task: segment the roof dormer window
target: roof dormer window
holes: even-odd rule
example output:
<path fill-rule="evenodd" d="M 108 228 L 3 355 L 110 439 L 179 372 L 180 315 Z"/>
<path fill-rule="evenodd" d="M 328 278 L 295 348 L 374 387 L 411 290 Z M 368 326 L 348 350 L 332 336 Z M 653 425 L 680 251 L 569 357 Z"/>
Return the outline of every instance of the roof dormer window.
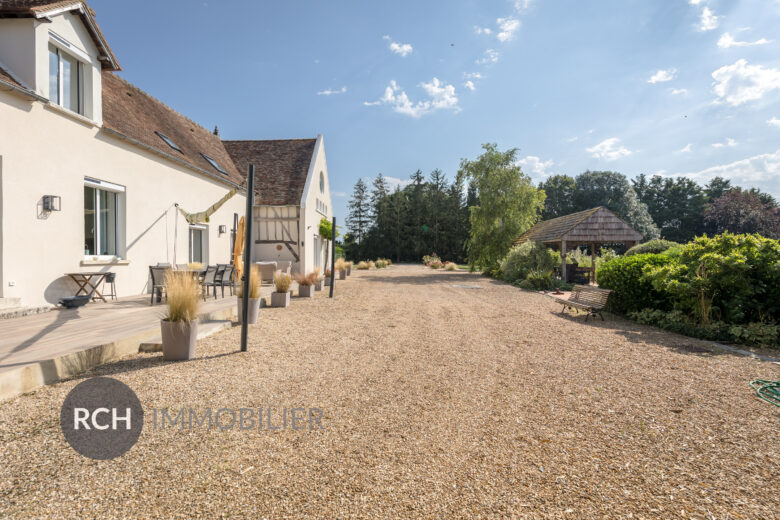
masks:
<path fill-rule="evenodd" d="M 81 115 L 86 115 L 84 68 L 84 64 L 73 56 L 63 51 L 59 48 L 49 43 L 49 100 L 66 109 Z"/>
<path fill-rule="evenodd" d="M 216 170 L 225 175 L 227 175 L 227 172 L 212 158 L 202 153 L 201 152 L 202 157 L 211 164 L 211 166 L 215 168 Z"/>
<path fill-rule="evenodd" d="M 165 143 L 173 149 L 181 153 L 183 153 L 181 149 L 168 137 L 160 132 L 156 131 L 154 133 L 160 137 Z"/>

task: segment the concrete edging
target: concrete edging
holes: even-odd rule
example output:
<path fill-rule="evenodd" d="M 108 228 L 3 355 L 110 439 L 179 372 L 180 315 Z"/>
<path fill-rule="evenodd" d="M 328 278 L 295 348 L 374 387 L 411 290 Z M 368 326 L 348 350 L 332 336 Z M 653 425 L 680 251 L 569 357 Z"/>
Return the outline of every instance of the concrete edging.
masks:
<path fill-rule="evenodd" d="M 76 376 L 92 368 L 139 352 L 141 345 L 160 334 L 159 322 L 155 327 L 133 335 L 100 345 L 88 346 L 81 350 L 46 360 L 39 361 L 16 369 L 0 373 L 0 401 L 4 401 L 39 388 Z M 202 321 L 220 321 L 237 319 L 236 306 L 202 314 L 198 317 Z"/>

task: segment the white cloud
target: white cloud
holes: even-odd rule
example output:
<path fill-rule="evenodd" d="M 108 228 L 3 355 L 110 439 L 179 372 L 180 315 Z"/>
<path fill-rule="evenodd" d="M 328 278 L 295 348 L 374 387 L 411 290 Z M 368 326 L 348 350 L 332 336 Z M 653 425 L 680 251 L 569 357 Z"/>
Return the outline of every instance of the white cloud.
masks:
<path fill-rule="evenodd" d="M 475 26 L 474 29 L 476 34 L 480 35 L 484 34 L 488 35 L 492 34 L 492 29 L 491 29 L 487 27 L 483 27 Z"/>
<path fill-rule="evenodd" d="M 692 150 L 692 144 L 690 143 L 688 144 L 676 153 L 690 153 Z"/>
<path fill-rule="evenodd" d="M 317 92 L 317 95 L 323 95 L 328 96 L 332 95 L 345 93 L 348 87 L 344 86 L 339 89 L 328 89 L 321 91 Z"/>
<path fill-rule="evenodd" d="M 611 161 L 630 155 L 632 152 L 626 148 L 620 145 L 620 139 L 615 137 L 607 139 L 596 145 L 585 150 L 595 158 Z"/>
<path fill-rule="evenodd" d="M 692 5 L 697 5 L 701 4 L 706 0 L 689 0 L 689 3 Z"/>
<path fill-rule="evenodd" d="M 330 193 L 335 197 L 347 197 L 347 193 L 345 192 L 339 191 L 335 191 Z"/>
<path fill-rule="evenodd" d="M 515 9 L 519 12 L 523 12 L 528 9 L 531 5 L 533 1 L 534 0 L 515 0 L 514 5 Z"/>
<path fill-rule="evenodd" d="M 496 50 L 492 49 L 488 49 L 484 52 L 484 56 L 476 61 L 476 63 L 482 65 L 487 64 L 494 63 L 498 62 L 499 58 L 499 54 Z"/>
<path fill-rule="evenodd" d="M 411 44 L 392 41 L 391 36 L 386 35 L 382 38 L 390 42 L 388 47 L 392 52 L 400 55 L 404 57 L 413 52 L 413 48 Z"/>
<path fill-rule="evenodd" d="M 713 93 L 717 96 L 716 103 L 721 103 L 725 102 L 733 106 L 739 106 L 749 101 L 758 100 L 770 91 L 780 88 L 780 69 L 767 68 L 760 65 L 749 65 L 745 59 L 739 59 L 734 64 L 722 67 L 711 73 L 714 80 L 713 87 Z"/>
<path fill-rule="evenodd" d="M 511 41 L 514 37 L 515 33 L 519 30 L 521 23 L 518 19 L 509 17 L 511 18 L 498 18 L 497 21 L 499 31 L 496 36 L 499 41 L 504 42 Z"/>
<path fill-rule="evenodd" d="M 737 143 L 734 139 L 730 138 L 725 138 L 727 139 L 723 142 L 714 143 L 713 142 L 712 147 L 717 148 L 728 147 L 732 147 L 736 146 Z"/>
<path fill-rule="evenodd" d="M 717 43 L 718 47 L 722 48 L 739 47 L 745 47 L 749 46 L 762 45 L 771 43 L 771 40 L 767 40 L 766 38 L 761 38 L 752 42 L 743 41 L 739 41 L 735 40 L 733 36 L 726 32 L 720 38 Z"/>
<path fill-rule="evenodd" d="M 579 138 L 578 136 L 574 136 L 574 137 L 567 138 L 566 141 L 567 143 L 571 143 L 576 142 Z"/>
<path fill-rule="evenodd" d="M 684 174 L 683 175 L 705 183 L 717 175 L 731 180 L 734 185 L 762 184 L 767 191 L 777 194 L 780 187 L 780 149 L 772 153 L 758 155 L 727 164 L 714 166 L 697 172 Z"/>
<path fill-rule="evenodd" d="M 397 187 L 403 188 L 407 185 L 412 183 L 412 179 L 401 179 L 396 177 L 388 176 L 384 176 L 385 181 L 390 189 L 393 190 Z"/>
<path fill-rule="evenodd" d="M 654 84 L 662 82 L 667 82 L 673 80 L 676 74 L 676 69 L 661 69 L 656 72 L 646 81 L 649 83 Z"/>
<path fill-rule="evenodd" d="M 683 95 L 688 93 L 688 90 L 684 88 L 676 89 L 673 88 L 669 91 L 674 95 Z"/>
<path fill-rule="evenodd" d="M 554 164 L 553 160 L 542 161 L 538 156 L 528 156 L 516 162 L 521 168 L 524 173 L 535 179 L 543 179 L 549 177 L 551 174 L 550 170 Z"/>
<path fill-rule="evenodd" d="M 708 31 L 716 29 L 719 25 L 718 15 L 717 17 L 712 10 L 707 7 L 703 7 L 701 14 L 699 26 L 699 31 Z"/>
<path fill-rule="evenodd" d="M 766 122 L 768 125 L 780 128 L 780 119 L 776 118 L 778 117 L 773 117 L 766 121 Z"/>
<path fill-rule="evenodd" d="M 464 78 L 467 79 L 478 80 L 483 78 L 482 74 L 479 72 L 475 72 L 471 73 L 464 73 Z"/>
<path fill-rule="evenodd" d="M 464 87 L 472 91 L 476 90 L 475 84 L 471 80 L 467 80 L 464 84 Z"/>
<path fill-rule="evenodd" d="M 442 82 L 435 77 L 429 82 L 422 82 L 420 85 L 428 96 L 428 99 L 422 100 L 415 103 L 411 101 L 405 91 L 393 79 L 387 87 L 383 95 L 378 101 L 370 102 L 364 102 L 364 106 L 374 106 L 382 104 L 390 106 L 395 112 L 417 118 L 434 111 L 448 109 L 456 112 L 460 111 L 454 86 Z"/>

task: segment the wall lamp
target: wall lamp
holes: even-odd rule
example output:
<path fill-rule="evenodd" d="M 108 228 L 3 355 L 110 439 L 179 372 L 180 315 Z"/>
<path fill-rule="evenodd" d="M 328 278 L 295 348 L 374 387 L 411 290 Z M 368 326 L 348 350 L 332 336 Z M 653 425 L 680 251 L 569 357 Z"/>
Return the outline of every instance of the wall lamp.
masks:
<path fill-rule="evenodd" d="M 218 232 L 219 234 L 223 234 L 227 232 L 227 230 L 226 225 L 219 225 L 218 228 Z"/>
<path fill-rule="evenodd" d="M 61 197 L 54 195 L 43 195 L 43 210 L 48 211 L 61 211 Z"/>

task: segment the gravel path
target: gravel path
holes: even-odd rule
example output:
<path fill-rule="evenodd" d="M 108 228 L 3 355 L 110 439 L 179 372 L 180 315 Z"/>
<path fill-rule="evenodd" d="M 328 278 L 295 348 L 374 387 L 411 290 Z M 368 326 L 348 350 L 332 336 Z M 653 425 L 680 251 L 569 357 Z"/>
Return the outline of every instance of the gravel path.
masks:
<path fill-rule="evenodd" d="M 117 378 L 136 390 L 148 419 L 139 442 L 124 456 L 109 462 L 81 458 L 66 444 L 59 428 L 59 411 L 66 393 L 84 378 L 63 382 L 0 404 L 0 516 L 93 518 L 296 517 L 682 518 L 777 518 L 780 511 L 779 409 L 757 399 L 747 383 L 753 378 L 780 379 L 780 366 L 727 354 L 701 353 L 703 343 L 608 316 L 604 324 L 562 315 L 551 299 L 465 272 L 436 272 L 417 266 L 395 266 L 381 271 L 355 271 L 347 281 L 337 283 L 333 302 L 320 292 L 314 300 L 294 300 L 290 309 L 261 309 L 261 323 L 250 330 L 250 353 L 238 354 L 239 327 L 200 341 L 198 360 L 165 364 L 158 354 L 140 354 L 89 373 Z M 322 408 L 324 430 L 152 429 L 152 409 L 191 407 L 200 409 L 275 407 Z"/>

